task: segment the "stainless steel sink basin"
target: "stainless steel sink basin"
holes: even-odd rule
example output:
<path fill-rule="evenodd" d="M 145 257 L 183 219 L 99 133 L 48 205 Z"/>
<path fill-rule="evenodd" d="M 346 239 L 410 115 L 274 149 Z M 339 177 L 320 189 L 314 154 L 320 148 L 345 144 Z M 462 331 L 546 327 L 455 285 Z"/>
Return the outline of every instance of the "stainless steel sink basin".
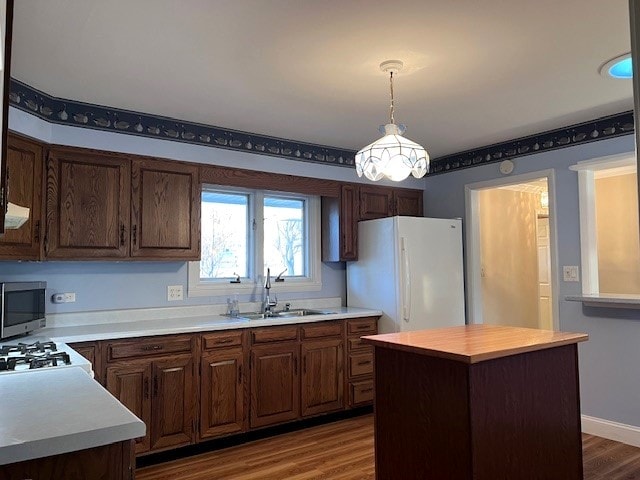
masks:
<path fill-rule="evenodd" d="M 239 313 L 237 318 L 252 320 L 259 320 L 273 318 L 290 318 L 314 315 L 327 315 L 337 313 L 332 311 L 315 310 L 311 309 L 293 309 L 295 310 L 282 311 L 278 311 L 268 314 L 255 312 L 251 313 Z"/>
<path fill-rule="evenodd" d="M 336 312 L 307 309 L 294 309 L 296 310 L 291 310 L 278 312 L 277 317 L 297 317 L 313 315 L 326 315 L 335 313 Z"/>

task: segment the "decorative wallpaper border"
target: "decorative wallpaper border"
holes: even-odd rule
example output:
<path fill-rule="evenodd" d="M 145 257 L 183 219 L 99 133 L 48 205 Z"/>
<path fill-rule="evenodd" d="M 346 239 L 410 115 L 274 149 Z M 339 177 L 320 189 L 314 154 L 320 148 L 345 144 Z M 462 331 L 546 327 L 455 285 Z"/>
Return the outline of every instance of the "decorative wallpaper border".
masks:
<path fill-rule="evenodd" d="M 347 150 L 278 138 L 252 133 L 228 129 L 137 112 L 91 104 L 54 97 L 12 78 L 11 81 L 9 99 L 12 106 L 36 116 L 48 122 L 86 128 L 182 142 L 219 148 L 256 153 L 308 162 L 349 167 L 353 168 L 355 164 L 355 151 Z"/>
<path fill-rule="evenodd" d="M 53 97 L 15 79 L 11 79 L 9 100 L 12 106 L 36 116 L 48 122 L 167 140 L 261 154 L 307 162 L 354 168 L 356 151 L 335 148 L 228 129 L 169 118 Z M 634 133 L 633 111 L 629 111 L 570 126 L 433 159 L 431 163 L 430 175 L 497 162 L 542 152 Z"/>
<path fill-rule="evenodd" d="M 504 160 L 554 150 L 630 134 L 634 133 L 634 125 L 633 110 L 554 130 L 551 130 L 534 135 L 520 138 L 438 158 L 431 162 L 430 175 L 492 163 L 500 162 Z"/>

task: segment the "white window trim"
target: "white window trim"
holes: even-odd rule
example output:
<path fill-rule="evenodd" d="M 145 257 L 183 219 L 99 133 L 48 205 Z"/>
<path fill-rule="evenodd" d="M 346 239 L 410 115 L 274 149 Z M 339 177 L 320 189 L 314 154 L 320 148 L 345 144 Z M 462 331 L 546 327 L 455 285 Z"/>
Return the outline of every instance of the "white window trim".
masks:
<path fill-rule="evenodd" d="M 321 234 L 320 199 L 316 196 L 298 195 L 298 197 L 305 197 L 308 205 L 308 256 L 308 277 L 286 277 L 284 282 L 274 282 L 275 276 L 280 272 L 272 272 L 271 292 L 277 293 L 322 291 L 321 264 Z M 256 266 L 263 264 L 262 257 L 262 248 L 256 249 L 255 245 L 262 245 L 261 232 L 255 235 L 255 244 L 251 248 L 250 260 L 251 264 L 249 268 L 251 278 L 242 278 L 240 283 L 226 283 L 219 281 L 201 281 L 200 276 L 200 261 L 193 261 L 188 263 L 188 278 L 187 293 L 188 297 L 219 296 L 238 294 L 249 294 L 262 293 L 262 287 L 264 280 L 264 276 Z M 261 218 L 261 207 L 263 195 L 290 196 L 295 197 L 295 194 L 284 192 L 253 191 L 257 197 L 255 218 Z M 239 188 L 232 190 L 240 192 L 245 190 Z"/>
<path fill-rule="evenodd" d="M 598 254 L 595 197 L 595 179 L 610 175 L 603 171 L 615 169 L 620 173 L 630 173 L 636 169 L 636 159 L 634 153 L 626 153 L 582 161 L 568 168 L 578 172 L 580 231 L 580 239 L 582 274 L 582 295 L 599 295 Z"/>

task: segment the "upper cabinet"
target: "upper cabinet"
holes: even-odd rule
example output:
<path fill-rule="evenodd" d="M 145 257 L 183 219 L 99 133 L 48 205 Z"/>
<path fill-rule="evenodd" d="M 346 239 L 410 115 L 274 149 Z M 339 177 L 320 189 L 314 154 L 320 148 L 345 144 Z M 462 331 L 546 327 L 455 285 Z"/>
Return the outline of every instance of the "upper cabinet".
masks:
<path fill-rule="evenodd" d="M 419 190 L 369 185 L 342 184 L 339 198 L 323 197 L 322 202 L 322 261 L 348 261 L 357 260 L 358 221 L 375 219 L 398 215 L 407 216 L 423 216 L 423 192 Z"/>
<path fill-rule="evenodd" d="M 7 144 L 9 100 L 9 93 L 12 41 L 14 0 L 0 0 L 0 48 L 0 97 L 2 104 L 0 111 L 0 236 L 5 231 L 5 215 L 8 202 L 7 188 L 11 186 L 7 184 L 8 159 Z"/>
<path fill-rule="evenodd" d="M 136 257 L 173 258 L 198 260 L 200 256 L 200 194 L 199 167 L 176 162 L 147 159 L 132 161 L 132 231 L 131 256 Z"/>
<path fill-rule="evenodd" d="M 421 190 L 415 190 L 386 187 L 379 187 L 366 185 L 360 187 L 360 213 L 359 220 L 366 220 L 398 215 L 407 216 L 423 216 L 423 206 L 422 202 L 423 194 Z"/>
<path fill-rule="evenodd" d="M 8 175 L 7 182 L 8 201 L 14 204 L 25 207 L 30 209 L 29 218 L 20 228 L 6 231 L 4 235 L 0 237 L 0 259 L 19 260 L 39 260 L 41 256 L 41 248 L 44 231 L 41 224 L 42 206 L 43 149 L 38 143 L 9 134 L 8 141 L 7 169 Z"/>
<path fill-rule="evenodd" d="M 47 166 L 47 232 L 44 255 L 49 259 L 182 259 L 199 259 L 200 207 L 200 186 L 197 166 L 145 158 L 132 160 L 125 155 L 103 153 L 82 149 L 55 148 L 50 151 Z"/>
<path fill-rule="evenodd" d="M 126 158 L 85 151 L 80 152 L 61 149 L 51 149 L 47 164 L 47 232 L 45 244 L 45 256 L 51 259 L 91 259 L 124 258 L 129 255 L 130 194 L 130 161 Z"/>

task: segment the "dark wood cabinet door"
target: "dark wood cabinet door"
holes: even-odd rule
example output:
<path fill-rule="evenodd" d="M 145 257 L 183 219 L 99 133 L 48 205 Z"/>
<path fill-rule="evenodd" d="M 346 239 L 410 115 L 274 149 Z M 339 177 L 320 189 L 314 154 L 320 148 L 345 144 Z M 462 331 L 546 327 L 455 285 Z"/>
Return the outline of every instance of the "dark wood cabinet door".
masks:
<path fill-rule="evenodd" d="M 153 360 L 152 374 L 153 380 L 151 435 L 151 450 L 193 443 L 194 437 L 194 413 L 196 398 L 194 392 L 193 357 L 189 354 L 170 358 Z"/>
<path fill-rule="evenodd" d="M 136 257 L 171 258 L 197 260 L 200 256 L 200 187 L 198 166 L 175 162 L 148 159 L 136 160 L 132 161 L 132 209 L 131 256 Z"/>
<path fill-rule="evenodd" d="M 419 190 L 396 189 L 394 192 L 394 215 L 423 217 L 423 192 Z"/>
<path fill-rule="evenodd" d="M 303 416 L 316 414 L 344 408 L 344 369 L 343 365 L 344 359 L 344 343 L 342 339 L 329 339 L 320 341 L 306 342 L 302 344 L 301 408 Z"/>
<path fill-rule="evenodd" d="M 47 165 L 47 233 L 45 247 L 45 254 L 47 258 L 93 259 L 98 258 L 126 258 L 130 252 L 128 239 L 130 211 L 130 162 L 127 158 L 115 155 L 104 155 L 89 151 L 70 151 L 51 149 Z"/>
<path fill-rule="evenodd" d="M 357 260 L 357 223 L 359 219 L 358 211 L 359 205 L 359 188 L 352 185 L 343 185 L 341 188 L 341 194 L 340 203 L 341 207 L 340 214 L 340 261 Z"/>
<path fill-rule="evenodd" d="M 297 342 L 277 345 L 253 346 L 251 353 L 251 427 L 259 427 L 296 419 L 299 417 L 300 407 L 299 399 L 300 389 L 298 365 L 299 355 L 299 346 Z"/>
<path fill-rule="evenodd" d="M 151 429 L 152 425 L 151 420 L 151 362 L 144 361 L 140 362 L 125 362 L 108 366 L 106 370 L 106 389 L 134 414 L 146 424 L 146 436 L 136 440 L 135 453 L 142 453 L 150 450 Z"/>
<path fill-rule="evenodd" d="M 231 433 L 244 431 L 245 421 L 244 379 L 244 354 L 241 348 L 229 350 L 212 351 L 204 353 L 201 360 L 201 368 L 200 427 L 200 438 L 208 438 Z"/>
<path fill-rule="evenodd" d="M 8 201 L 16 205 L 30 208 L 29 218 L 19 229 L 7 229 L 0 239 L 0 259 L 21 260 L 41 260 L 41 240 L 44 230 L 41 225 L 42 219 L 42 192 L 43 150 L 40 144 L 9 134 L 7 148 L 7 189 Z"/>
<path fill-rule="evenodd" d="M 360 211 L 359 220 L 367 220 L 387 217 L 393 215 L 393 189 L 388 187 L 381 187 L 364 185 L 360 187 L 359 203 L 360 205 Z"/>

